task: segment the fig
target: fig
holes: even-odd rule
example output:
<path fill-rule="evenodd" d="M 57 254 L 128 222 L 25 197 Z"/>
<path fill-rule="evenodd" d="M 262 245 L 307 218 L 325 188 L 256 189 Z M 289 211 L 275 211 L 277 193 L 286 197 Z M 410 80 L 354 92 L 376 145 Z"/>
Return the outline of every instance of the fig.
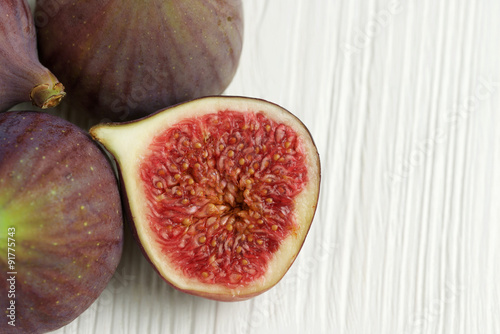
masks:
<path fill-rule="evenodd" d="M 121 175 L 122 189 L 135 236 L 145 255 L 162 278 L 179 290 L 202 297 L 224 301 L 235 301 L 247 299 L 268 290 L 282 278 L 295 259 L 308 233 L 317 205 L 320 183 L 320 161 L 313 139 L 302 122 L 286 110 L 272 103 L 252 98 L 220 96 L 201 98 L 162 110 L 139 120 L 123 123 L 98 124 L 90 129 L 91 136 L 102 144 L 115 158 Z"/>
<path fill-rule="evenodd" d="M 243 16 L 241 0 L 108 0 L 104 1 L 88 0 L 75 0 L 66 6 L 59 0 L 38 0 L 35 11 L 39 34 L 39 50 L 42 63 L 54 72 L 65 84 L 68 94 L 66 104 L 83 112 L 87 111 L 95 118 L 117 121 L 133 120 L 150 114 L 161 108 L 207 95 L 218 95 L 226 89 L 236 72 L 242 48 Z"/>
<path fill-rule="evenodd" d="M 40 333 L 55 330 L 69 323 L 91 305 L 104 289 L 111 278 L 121 257 L 123 238 L 123 223 L 121 202 L 117 180 L 109 162 L 101 148 L 85 133 L 73 124 L 44 112 L 8 111 L 0 115 L 0 287 L 1 293 L 0 306 L 4 315 L 0 325 L 0 333 Z"/>
<path fill-rule="evenodd" d="M 29 5 L 26 0 L 1 0 L 0 5 L 0 112 L 5 111 L 17 104 L 30 101 L 37 107 L 44 109 L 57 106 L 65 95 L 64 87 L 52 73 L 40 63 L 38 57 L 36 35 L 33 17 Z"/>

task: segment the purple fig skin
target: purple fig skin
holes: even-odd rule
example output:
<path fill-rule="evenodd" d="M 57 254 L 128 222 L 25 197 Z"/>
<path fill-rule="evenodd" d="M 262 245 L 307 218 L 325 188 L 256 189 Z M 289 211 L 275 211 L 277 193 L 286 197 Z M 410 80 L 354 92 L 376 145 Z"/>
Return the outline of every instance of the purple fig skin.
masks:
<path fill-rule="evenodd" d="M 87 111 L 100 120 L 125 121 L 143 117 L 161 108 L 203 96 L 220 94 L 227 88 L 237 69 L 242 48 L 243 30 L 243 10 L 241 0 L 108 0 L 104 1 L 88 0 L 76 0 L 66 5 L 60 5 L 60 0 L 38 0 L 35 12 L 35 19 L 38 24 L 38 36 L 40 60 L 64 82 L 68 93 L 65 103 L 81 111 Z"/>
<path fill-rule="evenodd" d="M 123 230 L 122 207 L 116 179 L 110 164 L 100 147 L 83 131 L 65 120 L 42 112 L 19 112 L 0 113 L 0 289 L 2 293 L 0 304 L 4 316 L 0 324 L 0 333 L 43 333 L 55 330 L 69 323 L 89 307 L 102 292 L 114 273 L 121 257 L 123 242 Z M 11 301 L 15 301 L 15 328 L 7 323 L 13 319 L 6 317 Z M 13 276 L 15 280 L 14 296 L 5 294 L 12 290 L 7 279 Z M 10 268 L 7 262 L 8 253 L 15 253 L 14 268 Z M 14 242 L 11 250 L 7 249 L 8 242 Z M 16 234 L 9 234 L 13 227 Z"/>
<path fill-rule="evenodd" d="M 36 106 L 43 109 L 55 107 L 65 95 L 64 87 L 50 71 L 39 62 L 36 44 L 36 33 L 33 18 L 27 0 L 1 0 L 0 5 L 0 113 L 19 103 L 30 101 Z"/>

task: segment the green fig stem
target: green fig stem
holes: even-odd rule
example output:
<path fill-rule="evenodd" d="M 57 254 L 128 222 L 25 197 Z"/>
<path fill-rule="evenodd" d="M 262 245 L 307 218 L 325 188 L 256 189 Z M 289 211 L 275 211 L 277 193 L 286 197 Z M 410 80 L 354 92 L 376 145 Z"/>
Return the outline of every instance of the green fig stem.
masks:
<path fill-rule="evenodd" d="M 66 94 L 64 91 L 64 85 L 58 82 L 52 86 L 52 88 L 50 84 L 43 84 L 35 86 L 32 90 L 30 94 L 30 98 L 33 104 L 34 105 L 42 109 L 52 108 L 58 105 L 62 99 Z"/>

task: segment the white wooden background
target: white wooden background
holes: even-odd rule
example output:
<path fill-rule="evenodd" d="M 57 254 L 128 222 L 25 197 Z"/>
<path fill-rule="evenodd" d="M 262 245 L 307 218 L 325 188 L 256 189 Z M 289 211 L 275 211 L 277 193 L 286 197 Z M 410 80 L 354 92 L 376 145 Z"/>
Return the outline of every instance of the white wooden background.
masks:
<path fill-rule="evenodd" d="M 500 0 L 244 0 L 246 24 L 244 51 L 237 75 L 226 93 L 264 98 L 282 105 L 303 120 L 314 136 L 322 161 L 322 187 L 318 211 L 303 249 L 290 271 L 274 289 L 249 301 L 234 303 L 215 302 L 180 293 L 163 282 L 146 261 L 128 233 L 122 261 L 114 277 L 101 297 L 79 319 L 55 333 L 117 333 L 122 334 L 175 333 L 287 333 L 454 333 L 500 333 Z"/>

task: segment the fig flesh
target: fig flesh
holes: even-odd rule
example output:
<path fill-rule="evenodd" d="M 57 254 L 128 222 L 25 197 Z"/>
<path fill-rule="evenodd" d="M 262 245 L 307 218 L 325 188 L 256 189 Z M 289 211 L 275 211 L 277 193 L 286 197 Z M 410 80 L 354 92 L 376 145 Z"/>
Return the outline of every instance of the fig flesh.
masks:
<path fill-rule="evenodd" d="M 36 33 L 32 14 L 29 5 L 26 0 L 1 0 L 0 5 L 0 112 L 7 110 L 18 103 L 31 101 L 36 106 L 43 109 L 57 106 L 65 95 L 64 87 L 52 73 L 39 62 L 36 44 Z"/>
<path fill-rule="evenodd" d="M 262 100 L 237 97 L 206 97 L 181 104 L 158 112 L 141 120 L 125 123 L 100 124 L 89 130 L 93 138 L 102 143 L 117 161 L 135 235 L 146 256 L 163 279 L 181 291 L 215 300 L 230 301 L 244 300 L 268 290 L 280 280 L 294 261 L 306 237 L 316 209 L 320 183 L 320 161 L 313 139 L 301 121 L 283 108 Z"/>
<path fill-rule="evenodd" d="M 122 253 L 123 227 L 121 200 L 115 175 L 104 153 L 88 135 L 74 125 L 57 117 L 41 112 L 10 111 L 0 114 L 0 286 L 2 293 L 0 306 L 5 314 L 0 324 L 0 333 L 42 333 L 55 330 L 69 323 L 90 306 L 102 292 L 116 269 Z"/>
<path fill-rule="evenodd" d="M 42 63 L 50 69 L 64 82 L 68 92 L 68 97 L 65 103 L 84 112 L 89 111 L 95 118 L 122 121 L 136 119 L 168 106 L 199 97 L 221 94 L 232 80 L 238 65 L 242 47 L 243 17 L 241 0 L 106 0 L 104 6 L 102 1 L 76 0 L 69 5 L 62 5 L 60 0 L 38 0 L 35 13 L 39 31 L 39 50 Z"/>

